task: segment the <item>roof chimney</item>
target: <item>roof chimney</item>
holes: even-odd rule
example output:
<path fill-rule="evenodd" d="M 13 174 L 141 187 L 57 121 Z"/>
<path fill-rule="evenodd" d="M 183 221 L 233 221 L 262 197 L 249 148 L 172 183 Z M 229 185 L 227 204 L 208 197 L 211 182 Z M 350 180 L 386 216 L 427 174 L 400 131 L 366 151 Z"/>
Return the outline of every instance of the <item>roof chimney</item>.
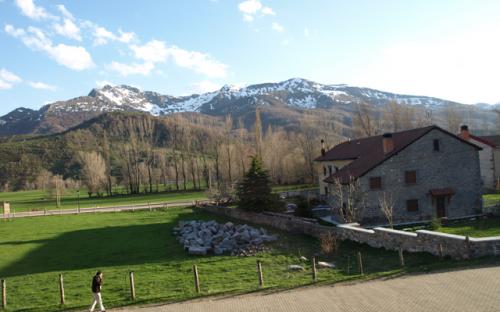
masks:
<path fill-rule="evenodd" d="M 383 134 L 382 142 L 384 155 L 385 155 L 393 151 L 394 149 L 394 143 L 392 135 L 392 133 L 387 133 Z"/>
<path fill-rule="evenodd" d="M 465 140 L 469 140 L 470 138 L 470 133 L 467 125 L 462 125 L 460 128 L 460 132 L 458 136 L 461 138 Z"/>
<path fill-rule="evenodd" d="M 323 139 L 321 139 L 321 155 L 324 156 L 326 152 L 325 147 L 325 143 Z"/>

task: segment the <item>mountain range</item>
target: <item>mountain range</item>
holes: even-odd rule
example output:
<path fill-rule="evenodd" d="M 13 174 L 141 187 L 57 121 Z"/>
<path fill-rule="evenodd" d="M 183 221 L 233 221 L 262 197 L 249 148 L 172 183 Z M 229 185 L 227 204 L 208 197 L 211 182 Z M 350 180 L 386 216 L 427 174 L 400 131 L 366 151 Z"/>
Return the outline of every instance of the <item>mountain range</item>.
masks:
<path fill-rule="evenodd" d="M 38 110 L 20 107 L 0 117 L 0 136 L 28 134 L 49 134 L 61 132 L 99 115 L 112 112 L 142 112 L 157 116 L 175 113 L 193 112 L 216 116 L 224 116 L 228 114 L 244 118 L 253 115 L 257 106 L 265 108 L 274 113 L 269 119 L 286 123 L 279 115 L 282 113 L 295 114 L 302 111 L 319 110 L 339 111 L 339 115 L 352 115 L 357 103 L 366 103 L 380 108 L 393 100 L 401 104 L 418 106 L 433 111 L 442 111 L 451 105 L 463 110 L 473 110 L 485 113 L 491 110 L 500 108 L 500 104 L 494 105 L 480 104 L 471 106 L 432 97 L 396 94 L 372 89 L 339 84 L 327 85 L 299 78 L 294 78 L 282 82 L 257 84 L 244 87 L 225 85 L 219 90 L 202 94 L 194 94 L 187 96 L 172 96 L 150 91 L 145 91 L 125 85 L 113 86 L 108 85 L 91 90 L 89 94 L 64 101 L 58 101 L 44 106 Z"/>

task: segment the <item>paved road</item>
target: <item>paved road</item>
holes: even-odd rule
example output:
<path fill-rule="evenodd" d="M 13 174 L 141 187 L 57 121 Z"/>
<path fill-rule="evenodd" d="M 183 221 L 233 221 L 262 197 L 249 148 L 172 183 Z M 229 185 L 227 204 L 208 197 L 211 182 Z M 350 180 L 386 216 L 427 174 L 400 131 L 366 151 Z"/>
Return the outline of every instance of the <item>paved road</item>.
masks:
<path fill-rule="evenodd" d="M 340 285 L 303 288 L 289 291 L 267 294 L 261 293 L 225 298 L 216 298 L 158 306 L 154 306 L 125 310 L 134 312 L 201 311 L 205 312 L 226 311 L 236 312 L 251 311 L 288 311 L 326 311 L 330 312 L 339 311 L 382 311 L 387 312 L 398 311 L 475 311 L 500 311 L 500 266 L 491 268 L 481 268 L 441 273 L 417 275 L 384 280 L 378 280 L 348 285 Z"/>

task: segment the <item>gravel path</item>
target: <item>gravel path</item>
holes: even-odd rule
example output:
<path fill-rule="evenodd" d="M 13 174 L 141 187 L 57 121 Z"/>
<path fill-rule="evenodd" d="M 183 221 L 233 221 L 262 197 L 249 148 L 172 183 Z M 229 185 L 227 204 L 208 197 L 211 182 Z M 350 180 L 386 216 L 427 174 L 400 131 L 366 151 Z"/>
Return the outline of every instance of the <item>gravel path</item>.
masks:
<path fill-rule="evenodd" d="M 310 311 L 382 311 L 386 312 L 403 311 L 500 311 L 500 267 L 490 267 L 440 273 L 416 275 L 384 280 L 377 280 L 347 285 L 308 287 L 287 291 L 271 293 L 259 293 L 232 297 L 204 299 L 179 303 L 123 310 L 137 312 L 198 311 L 202 312 L 229 311 L 233 312 L 244 311 Z"/>

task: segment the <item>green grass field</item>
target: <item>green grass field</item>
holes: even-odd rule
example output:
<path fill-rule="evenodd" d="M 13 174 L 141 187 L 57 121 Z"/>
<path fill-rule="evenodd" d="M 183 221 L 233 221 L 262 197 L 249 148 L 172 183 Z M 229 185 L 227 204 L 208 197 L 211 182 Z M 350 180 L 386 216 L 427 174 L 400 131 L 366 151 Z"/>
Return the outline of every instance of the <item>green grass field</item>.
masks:
<path fill-rule="evenodd" d="M 493 206 L 499 204 L 500 204 L 500 193 L 493 193 L 491 194 L 485 194 L 483 197 L 483 201 L 485 206 Z"/>
<path fill-rule="evenodd" d="M 165 192 L 133 195 L 119 194 L 107 197 L 93 197 L 89 198 L 84 192 L 80 192 L 80 208 L 100 207 L 104 207 L 133 204 L 171 202 L 199 200 L 206 199 L 206 195 L 204 191 L 167 191 Z M 0 201 L 9 201 L 11 204 L 11 210 L 15 212 L 41 210 L 62 209 L 76 208 L 78 205 L 78 196 L 76 190 L 68 190 L 61 199 L 61 207 L 57 209 L 55 199 L 46 199 L 46 194 L 42 191 L 4 192 L 0 194 Z"/>
<path fill-rule="evenodd" d="M 176 208 L 169 210 L 42 217 L 11 220 L 0 223 L 0 278 L 6 278 L 9 310 L 51 311 L 76 308 L 85 309 L 92 299 L 89 288 L 91 278 L 98 268 L 106 273 L 103 295 L 107 308 L 131 304 L 129 297 L 128 272 L 135 271 L 137 299 L 138 303 L 184 300 L 198 296 L 193 289 L 192 265 L 197 264 L 199 268 L 202 295 L 245 292 L 258 290 L 256 259 L 262 260 L 266 288 L 279 289 L 294 287 L 311 283 L 310 263 L 304 263 L 306 270 L 302 272 L 291 272 L 286 268 L 290 264 L 300 264 L 300 255 L 310 257 L 319 251 L 318 241 L 309 237 L 278 232 L 279 240 L 273 245 L 271 252 L 249 257 L 214 256 L 200 257 L 188 256 L 170 232 L 179 220 L 208 219 L 225 220 L 198 210 Z M 338 255 L 331 258 L 317 258 L 336 262 L 337 269 L 321 269 L 318 276 L 320 283 L 330 283 L 360 278 L 354 256 L 358 251 L 362 252 L 366 278 L 401 273 L 397 253 L 372 248 L 343 241 Z M 453 266 L 464 266 L 463 262 L 447 260 L 439 261 L 434 257 L 426 254 L 407 254 L 405 271 L 422 271 Z M 64 307 L 59 306 L 58 274 L 64 274 L 66 293 L 66 303 Z"/>
<path fill-rule="evenodd" d="M 464 235 L 468 235 L 472 237 L 500 236 L 500 218 L 496 217 L 497 218 L 491 218 L 483 219 L 481 218 L 473 220 L 464 220 L 452 222 L 440 227 L 437 231 L 451 234 Z"/>
<path fill-rule="evenodd" d="M 106 207 L 120 205 L 154 203 L 202 200 L 207 199 L 206 191 L 176 191 L 161 185 L 158 193 L 130 195 L 124 194 L 122 189 L 119 188 L 115 189 L 116 195 L 103 197 L 99 198 L 94 196 L 89 198 L 84 190 L 80 191 L 79 201 L 81 208 Z M 16 212 L 41 210 L 68 209 L 78 208 L 78 194 L 76 190 L 67 190 L 61 199 L 61 208 L 56 207 L 56 201 L 52 198 L 48 198 L 46 192 L 38 190 L 32 191 L 6 192 L 0 192 L 0 202 L 7 201 L 11 203 L 11 211 Z M 282 192 L 292 190 L 299 190 L 310 189 L 314 185 L 307 184 L 302 185 L 278 186 L 273 188 L 273 192 Z"/>

